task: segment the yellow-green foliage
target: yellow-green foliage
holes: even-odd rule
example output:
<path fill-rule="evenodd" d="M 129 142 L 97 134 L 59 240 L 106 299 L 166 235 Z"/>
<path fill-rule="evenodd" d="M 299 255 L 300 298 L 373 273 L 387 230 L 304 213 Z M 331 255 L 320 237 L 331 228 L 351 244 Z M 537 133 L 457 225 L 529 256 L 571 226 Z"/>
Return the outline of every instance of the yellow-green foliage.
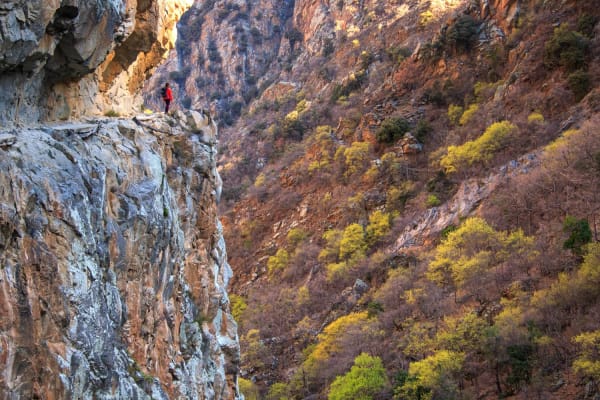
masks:
<path fill-rule="evenodd" d="M 450 104 L 448 110 L 447 114 L 450 122 L 454 125 L 458 125 L 462 115 L 463 115 L 464 110 L 462 106 L 457 105 L 453 104 Z"/>
<path fill-rule="evenodd" d="M 260 187 L 264 185 L 266 181 L 266 177 L 264 173 L 260 173 L 256 178 L 254 184 L 255 187 Z"/>
<path fill-rule="evenodd" d="M 484 347 L 486 338 L 486 330 L 489 326 L 486 320 L 475 313 L 471 312 L 461 317 L 446 317 L 444 320 L 444 326 L 437 334 L 435 339 L 437 346 L 435 347 L 457 352 L 475 353 Z"/>
<path fill-rule="evenodd" d="M 472 141 L 468 141 L 462 145 L 448 147 L 447 155 L 440 160 L 440 165 L 445 169 L 446 173 L 452 173 L 478 162 L 485 162 L 490 160 L 496 151 L 498 151 L 516 131 L 517 127 L 508 121 L 503 121 L 491 124 L 480 137 Z"/>
<path fill-rule="evenodd" d="M 250 380 L 239 377 L 238 382 L 239 388 L 241 392 L 246 400 L 260 400 L 260 395 L 258 387 Z"/>
<path fill-rule="evenodd" d="M 423 358 L 425 354 L 429 353 L 433 348 L 434 342 L 431 336 L 434 326 L 434 324 L 430 322 L 420 322 L 410 319 L 406 321 L 407 329 L 406 333 L 402 336 L 401 343 L 402 350 L 405 355 L 412 358 L 417 359 Z"/>
<path fill-rule="evenodd" d="M 407 398 L 418 398 L 422 400 L 429 400 L 435 398 L 455 398 L 457 389 L 454 377 L 460 372 L 465 358 L 463 353 L 444 350 L 441 350 L 428 357 L 420 361 L 411 363 L 409 367 L 409 377 L 403 386 L 399 388 L 396 393 L 399 398 L 406 398 L 400 396 L 407 396 Z"/>
<path fill-rule="evenodd" d="M 584 332 L 573 338 L 573 342 L 579 346 L 579 352 L 577 357 L 573 363 L 573 368 L 575 372 L 595 380 L 596 381 L 600 380 L 600 330 L 594 330 L 596 331 Z"/>
<path fill-rule="evenodd" d="M 293 110 L 285 116 L 284 120 L 288 122 L 293 122 L 298 120 L 300 115 L 300 114 L 297 110 Z"/>
<path fill-rule="evenodd" d="M 545 147 L 545 154 L 544 156 L 545 160 L 556 157 L 562 159 L 568 157 L 565 161 L 568 163 L 574 161 L 571 149 L 573 143 L 577 141 L 581 135 L 582 137 L 582 131 L 578 130 L 572 129 L 566 131 L 562 133 L 560 137 Z"/>
<path fill-rule="evenodd" d="M 479 109 L 479 105 L 477 104 L 471 104 L 463 113 L 459 120 L 459 124 L 464 126 L 465 125 L 469 122 L 474 115 Z"/>
<path fill-rule="evenodd" d="M 303 284 L 298 290 L 296 296 L 296 303 L 299 305 L 303 305 L 309 302 L 310 300 L 310 292 L 307 286 Z"/>
<path fill-rule="evenodd" d="M 347 226 L 344 230 L 339 246 L 339 258 L 343 260 L 355 259 L 363 257 L 367 247 L 365 239 L 365 232 L 363 228 L 360 224 L 354 223 Z"/>
<path fill-rule="evenodd" d="M 268 271 L 270 276 L 272 276 L 276 273 L 285 270 L 289 262 L 289 253 L 284 249 L 279 249 L 274 256 L 270 256 L 267 262 Z"/>
<path fill-rule="evenodd" d="M 422 28 L 423 27 L 427 25 L 433 21 L 435 17 L 434 16 L 433 12 L 430 10 L 428 10 L 423 12 L 419 15 L 419 24 Z"/>
<path fill-rule="evenodd" d="M 388 233 L 391 227 L 391 214 L 383 212 L 379 210 L 375 210 L 369 217 L 369 223 L 366 229 L 366 236 L 368 244 L 373 244 Z"/>
<path fill-rule="evenodd" d="M 229 297 L 231 308 L 231 312 L 235 320 L 239 322 L 241 319 L 244 312 L 247 308 L 247 303 L 243 297 L 232 293 Z"/>
<path fill-rule="evenodd" d="M 434 194 L 429 194 L 426 201 L 426 206 L 429 207 L 436 207 L 440 205 L 441 203 L 438 197 Z"/>
<path fill-rule="evenodd" d="M 346 169 L 345 174 L 346 176 L 350 176 L 364 169 L 368 163 L 369 157 L 370 144 L 367 142 L 353 142 L 351 146 L 344 149 L 343 154 Z"/>
<path fill-rule="evenodd" d="M 544 290 L 536 291 L 532 299 L 532 304 L 535 308 L 543 310 L 541 311 L 569 307 L 576 307 L 579 302 L 587 303 L 593 301 L 600 296 L 600 243 L 591 243 L 584 247 L 587 252 L 579 269 L 573 274 L 569 275 L 565 273 L 560 274 L 558 281 L 549 288 Z"/>
<path fill-rule="evenodd" d="M 528 122 L 532 124 L 543 124 L 545 121 L 544 116 L 539 112 L 532 112 L 528 117 Z"/>
<path fill-rule="evenodd" d="M 325 362 L 341 350 L 343 345 L 345 335 L 349 333 L 364 330 L 369 324 L 368 312 L 364 311 L 359 313 L 351 313 L 341 317 L 329 324 L 318 336 L 318 342 L 307 357 L 304 366 L 307 372 L 314 371 Z"/>
<path fill-rule="evenodd" d="M 330 165 L 331 157 L 335 147 L 331 134 L 332 128 L 329 126 L 320 126 L 316 128 L 316 133 L 310 141 L 311 149 L 314 153 L 314 159 L 308 165 L 309 172 L 325 168 Z"/>
<path fill-rule="evenodd" d="M 289 388 L 287 384 L 280 382 L 272 384 L 266 396 L 266 400 L 290 400 L 289 392 Z"/>
<path fill-rule="evenodd" d="M 301 228 L 293 228 L 288 231 L 286 238 L 288 245 L 292 248 L 296 248 L 307 236 L 307 232 L 305 231 Z"/>
<path fill-rule="evenodd" d="M 329 261 L 333 261 L 337 260 L 339 254 L 340 240 L 341 242 L 343 232 L 337 229 L 334 229 L 325 231 L 322 237 L 326 242 L 326 244 L 320 252 L 318 257 L 319 261 L 325 262 Z"/>
<path fill-rule="evenodd" d="M 306 110 L 308 106 L 308 103 L 306 99 L 301 99 L 297 104 L 295 108 L 295 111 L 300 114 Z"/>
<path fill-rule="evenodd" d="M 479 81 L 475 83 L 473 91 L 476 98 L 480 100 L 482 100 L 483 95 L 487 92 L 489 93 L 492 89 L 496 88 L 501 82 L 489 83 Z"/>
<path fill-rule="evenodd" d="M 387 386 L 388 383 L 385 369 L 380 358 L 371 356 L 365 353 L 362 353 L 354 359 L 354 364 L 349 372 L 342 376 L 338 376 L 331 385 L 328 397 L 328 400 L 352 400 L 371 399 Z"/>
<path fill-rule="evenodd" d="M 112 109 L 105 112 L 104 115 L 108 117 L 113 117 L 115 118 L 120 117 L 120 114 L 114 110 Z"/>
<path fill-rule="evenodd" d="M 393 186 L 389 188 L 386 194 L 386 209 L 389 211 L 394 211 L 401 210 L 404 206 L 405 203 L 411 195 L 414 190 L 415 186 L 413 182 L 409 181 L 405 181 L 399 186 Z"/>
<path fill-rule="evenodd" d="M 326 264 L 327 276 L 327 281 L 333 281 L 337 279 L 342 278 L 351 267 L 351 265 L 346 261 L 337 262 Z"/>
<path fill-rule="evenodd" d="M 533 245 L 533 238 L 525 236 L 521 230 L 510 233 L 495 230 L 484 220 L 480 218 L 468 218 L 457 230 L 450 232 L 447 236 L 435 250 L 434 260 L 429 264 L 427 275 L 429 279 L 441 285 L 454 285 L 459 288 L 469 287 L 471 292 L 479 300 L 484 300 L 487 295 L 488 286 L 494 285 L 493 269 L 501 266 L 509 260 L 524 262 L 531 259 L 537 255 Z"/>
<path fill-rule="evenodd" d="M 256 329 L 252 329 L 240 337 L 240 344 L 244 350 L 242 356 L 242 360 L 247 367 L 252 368 L 262 368 L 264 365 L 264 358 L 266 353 L 266 349 L 260 337 L 260 331 Z"/>

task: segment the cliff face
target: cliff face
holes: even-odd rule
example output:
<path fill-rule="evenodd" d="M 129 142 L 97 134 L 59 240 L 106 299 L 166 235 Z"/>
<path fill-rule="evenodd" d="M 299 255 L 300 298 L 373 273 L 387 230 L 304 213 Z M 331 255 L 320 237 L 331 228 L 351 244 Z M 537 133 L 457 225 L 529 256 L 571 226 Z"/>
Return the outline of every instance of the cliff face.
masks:
<path fill-rule="evenodd" d="M 2 398 L 73 398 L 236 399 L 236 374 L 239 355 L 235 322 L 230 315 L 226 287 L 231 275 L 220 225 L 216 217 L 216 202 L 220 194 L 220 180 L 215 168 L 216 126 L 200 113 L 189 112 L 175 116 L 127 120 L 97 120 L 82 124 L 68 124 L 0 133 L 0 371 L 0 393 Z"/>
<path fill-rule="evenodd" d="M 142 104 L 137 92 L 150 72 L 164 57 L 175 41 L 174 27 L 178 19 L 191 4 L 191 0 L 182 1 L 166 0 L 123 0 L 71 1 L 66 4 L 57 0 L 49 1 L 33 1 L 9 0 L 0 5 L 0 87 L 3 93 L 0 103 L 0 121 L 6 124 L 52 119 L 66 119 L 92 113 L 100 114 L 110 110 L 124 113 L 139 109 Z"/>

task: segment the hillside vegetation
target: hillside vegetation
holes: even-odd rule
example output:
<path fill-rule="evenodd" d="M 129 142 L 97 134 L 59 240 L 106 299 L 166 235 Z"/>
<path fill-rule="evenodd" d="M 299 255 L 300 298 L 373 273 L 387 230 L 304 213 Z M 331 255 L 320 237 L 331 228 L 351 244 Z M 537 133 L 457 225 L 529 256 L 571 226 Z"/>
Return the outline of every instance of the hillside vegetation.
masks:
<path fill-rule="evenodd" d="M 295 15 L 285 28 L 282 40 L 293 40 L 285 63 L 270 65 L 268 84 L 243 106 L 240 117 L 221 137 L 221 172 L 224 182 L 222 211 L 230 262 L 235 270 L 231 307 L 238 322 L 242 349 L 242 386 L 247 399 L 393 399 L 596 398 L 600 376 L 600 130 L 600 68 L 600 29 L 597 6 L 588 1 L 373 1 L 328 1 L 329 12 L 342 14 L 354 6 L 352 23 L 340 24 L 332 37 L 302 30 Z M 304 2 L 296 1 L 296 14 Z"/>

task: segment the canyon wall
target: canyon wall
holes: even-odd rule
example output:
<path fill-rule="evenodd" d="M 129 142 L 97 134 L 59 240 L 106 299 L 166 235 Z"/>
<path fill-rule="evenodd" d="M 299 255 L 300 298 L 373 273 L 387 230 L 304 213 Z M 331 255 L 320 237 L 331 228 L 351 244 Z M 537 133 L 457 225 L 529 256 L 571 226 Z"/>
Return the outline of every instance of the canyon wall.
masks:
<path fill-rule="evenodd" d="M 216 216 L 216 203 L 220 194 L 220 181 L 216 168 L 216 127 L 207 116 L 190 111 L 172 117 L 91 120 L 87 123 L 47 125 L 42 128 L 0 132 L 0 249 L 0 397 L 8 399 L 114 398 L 125 399 L 232 399 L 237 398 L 237 375 L 239 356 L 236 325 L 230 313 L 226 287 L 231 276 L 221 229 Z"/>

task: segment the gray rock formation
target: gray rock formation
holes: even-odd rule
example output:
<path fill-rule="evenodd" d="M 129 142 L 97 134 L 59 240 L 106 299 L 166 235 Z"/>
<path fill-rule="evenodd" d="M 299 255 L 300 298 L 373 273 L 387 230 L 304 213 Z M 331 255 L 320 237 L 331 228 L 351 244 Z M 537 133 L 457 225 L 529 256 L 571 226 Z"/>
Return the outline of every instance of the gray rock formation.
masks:
<path fill-rule="evenodd" d="M 8 399 L 181 399 L 238 399 L 236 384 L 239 358 L 237 328 L 230 313 L 226 287 L 231 276 L 220 224 L 216 217 L 216 204 L 221 189 L 215 162 L 216 127 L 204 114 L 189 112 L 174 118 L 162 116 L 127 119 L 104 119 L 0 132 L 0 345 L 0 397 Z"/>

